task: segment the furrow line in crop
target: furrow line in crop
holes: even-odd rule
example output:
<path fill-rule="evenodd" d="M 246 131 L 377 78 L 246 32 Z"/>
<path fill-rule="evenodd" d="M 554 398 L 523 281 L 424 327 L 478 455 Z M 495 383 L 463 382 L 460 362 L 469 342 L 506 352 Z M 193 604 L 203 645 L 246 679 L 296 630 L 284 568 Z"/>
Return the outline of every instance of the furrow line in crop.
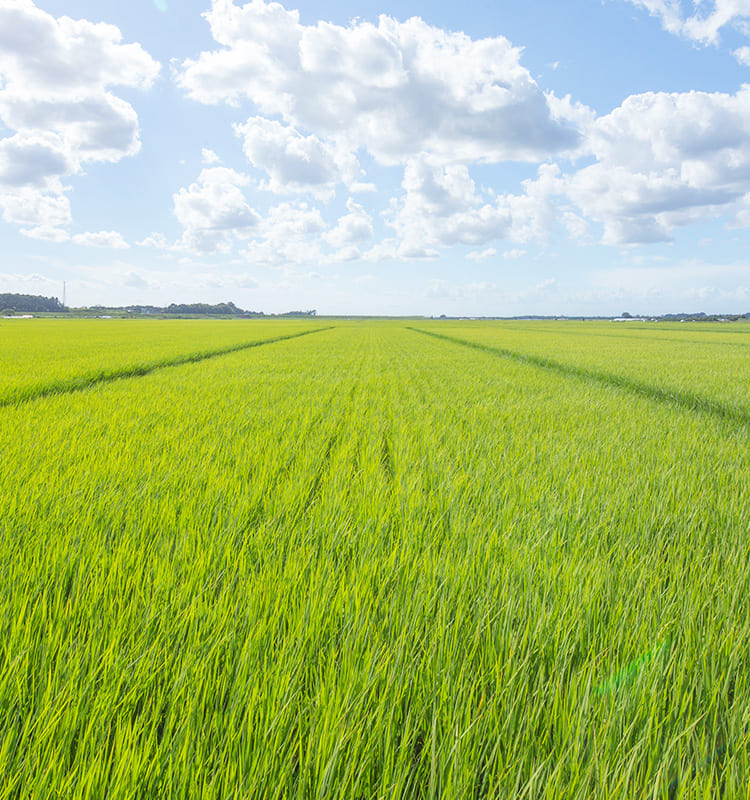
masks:
<path fill-rule="evenodd" d="M 268 498 L 274 494 L 294 470 L 299 459 L 302 447 L 311 435 L 321 424 L 327 415 L 337 393 L 337 389 L 333 389 L 328 395 L 317 412 L 303 431 L 298 437 L 285 459 L 279 463 L 264 488 L 263 495 L 252 511 L 252 516 L 259 519 L 264 517 Z"/>
<path fill-rule="evenodd" d="M 4 396 L 0 396 L 0 409 L 10 406 L 15 406 L 52 395 L 82 391 L 97 385 L 122 379 L 145 376 L 155 371 L 169 367 L 186 365 L 252 348 L 297 338 L 311 334 L 331 330 L 334 326 L 327 326 L 285 335 L 236 344 L 224 347 L 184 354 L 155 361 L 130 365 L 109 370 L 105 368 L 96 372 L 57 380 L 45 385 L 24 388 L 13 390 Z"/>
<path fill-rule="evenodd" d="M 319 496 L 320 487 L 324 476 L 329 467 L 332 453 L 338 441 L 344 425 L 343 416 L 336 428 L 328 439 L 325 450 L 319 463 L 306 498 L 302 506 L 302 512 L 304 516 Z"/>
<path fill-rule="evenodd" d="M 650 330 L 643 328 L 633 328 L 630 333 L 586 331 L 584 336 L 588 339 L 592 337 L 601 338 L 609 341 L 616 340 L 622 340 L 632 342 L 652 342 L 656 341 L 682 345 L 687 344 L 694 344 L 702 346 L 713 346 L 722 348 L 729 347 L 735 347 L 746 348 L 750 347 L 750 341 L 735 341 L 683 338 L 684 334 L 671 337 L 652 335 Z M 558 326 L 554 328 L 554 336 L 576 337 L 580 339 L 583 335 L 581 330 L 566 330 Z M 507 330 L 515 332 L 528 331 L 528 326 L 525 330 L 519 326 L 508 326 Z M 536 333 L 551 333 L 551 328 L 541 328 L 533 330 Z M 705 331 L 706 334 L 719 334 L 715 331 Z M 738 333 L 733 331 L 722 331 L 721 335 L 728 333 Z M 739 335 L 748 336 L 747 332 Z M 638 335 L 639 331 L 645 335 Z"/>
<path fill-rule="evenodd" d="M 390 427 L 386 427 L 382 433 L 381 444 L 381 465 L 388 482 L 392 484 L 394 480 L 395 471 L 393 461 Z"/>
<path fill-rule="evenodd" d="M 688 410 L 702 413 L 720 419 L 745 426 L 750 424 L 750 412 L 744 409 L 733 407 L 704 396 L 673 388 L 669 389 L 653 385 L 627 376 L 623 376 L 557 361 L 547 357 L 523 353 L 505 348 L 471 341 L 448 335 L 407 326 L 408 330 L 428 336 L 550 371 L 555 373 L 596 383 Z"/>
<path fill-rule="evenodd" d="M 333 454 L 349 421 L 349 415 L 362 371 L 363 358 L 361 358 L 358 365 L 356 375 L 349 391 L 347 399 L 340 416 L 327 440 L 325 449 L 321 456 L 313 477 L 306 497 L 299 509 L 299 516 L 303 517 L 309 511 L 319 498 L 322 483 L 331 465 Z"/>

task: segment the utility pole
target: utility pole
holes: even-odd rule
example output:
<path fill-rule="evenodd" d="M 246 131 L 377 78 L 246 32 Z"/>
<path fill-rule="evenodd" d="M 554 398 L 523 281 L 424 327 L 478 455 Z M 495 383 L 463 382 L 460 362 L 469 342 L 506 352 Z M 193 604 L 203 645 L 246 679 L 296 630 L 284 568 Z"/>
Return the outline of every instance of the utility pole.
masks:
<path fill-rule="evenodd" d="M 67 307 L 66 306 L 66 283 L 64 280 L 63 285 L 63 308 Z"/>

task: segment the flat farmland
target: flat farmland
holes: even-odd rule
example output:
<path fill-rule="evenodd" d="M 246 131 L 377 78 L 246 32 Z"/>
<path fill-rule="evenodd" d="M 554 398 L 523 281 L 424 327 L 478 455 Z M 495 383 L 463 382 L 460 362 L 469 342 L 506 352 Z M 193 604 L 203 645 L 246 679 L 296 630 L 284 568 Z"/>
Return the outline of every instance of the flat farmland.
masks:
<path fill-rule="evenodd" d="M 750 798 L 750 399 L 750 326 L 441 322 L 429 320 L 354 321 L 320 320 L 239 323 L 95 321 L 93 328 L 61 321 L 0 323 L 3 357 L 0 418 L 0 798 Z"/>
<path fill-rule="evenodd" d="M 95 319 L 0 321 L 0 406 L 57 392 L 83 388 L 101 380 L 144 374 L 160 367 L 199 360 L 208 356 L 252 346 L 261 341 L 290 336 L 321 326 L 304 321 L 274 321 L 198 320 L 187 322 L 168 320 L 101 320 Z"/>

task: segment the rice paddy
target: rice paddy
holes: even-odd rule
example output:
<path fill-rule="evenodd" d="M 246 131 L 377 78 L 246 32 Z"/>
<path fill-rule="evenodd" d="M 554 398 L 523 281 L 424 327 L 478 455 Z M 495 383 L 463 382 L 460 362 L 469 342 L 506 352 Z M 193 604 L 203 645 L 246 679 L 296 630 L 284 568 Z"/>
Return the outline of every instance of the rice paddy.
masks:
<path fill-rule="evenodd" d="M 497 323 L 416 321 L 33 321 L 0 325 L 3 345 L 0 420 L 0 798 L 740 798 L 750 798 L 750 400 L 750 326 L 615 326 L 610 323 Z"/>

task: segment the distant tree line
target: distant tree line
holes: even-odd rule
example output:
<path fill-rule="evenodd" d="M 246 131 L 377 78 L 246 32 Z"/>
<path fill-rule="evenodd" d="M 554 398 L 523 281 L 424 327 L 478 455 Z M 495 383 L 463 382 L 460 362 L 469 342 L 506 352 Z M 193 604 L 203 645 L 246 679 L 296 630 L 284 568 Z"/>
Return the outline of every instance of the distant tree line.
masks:
<path fill-rule="evenodd" d="M 14 293 L 0 293 L 0 311 L 6 314 L 15 313 L 58 313 L 71 311 L 75 314 L 88 313 L 106 314 L 112 312 L 128 312 L 132 314 L 182 316 L 215 316 L 252 317 L 277 316 L 292 317 L 317 316 L 315 309 L 304 311 L 298 310 L 286 312 L 278 315 L 267 315 L 263 312 L 243 310 L 231 302 L 213 304 L 203 303 L 179 304 L 173 303 L 165 307 L 150 305 L 134 305 L 113 307 L 100 305 L 71 309 L 63 305 L 58 298 Z"/>
<path fill-rule="evenodd" d="M 699 322 L 736 321 L 750 318 L 750 313 L 740 314 L 707 314 L 703 312 L 689 313 L 666 314 L 658 316 L 657 319 L 661 321 L 692 321 Z"/>
<path fill-rule="evenodd" d="M 169 315 L 182 316 L 186 315 L 260 317 L 269 316 L 316 316 L 316 310 L 287 312 L 277 315 L 267 315 L 263 312 L 245 310 L 238 307 L 232 302 L 213 304 L 200 303 L 186 304 L 177 304 L 173 303 L 165 307 L 161 307 L 149 305 L 131 305 L 118 310 L 123 310 L 134 313 L 153 315 Z M 103 307 L 96 307 L 97 310 L 114 310 Z"/>
<path fill-rule="evenodd" d="M 45 297 L 41 296 L 12 293 L 2 293 L 0 296 L 0 308 L 6 312 L 27 313 L 58 312 L 64 312 L 67 310 L 57 297 Z"/>
<path fill-rule="evenodd" d="M 237 315 L 246 313 L 231 302 L 211 304 L 202 303 L 184 304 L 177 304 L 173 303 L 163 309 L 163 313 L 170 314 L 212 315 Z"/>

